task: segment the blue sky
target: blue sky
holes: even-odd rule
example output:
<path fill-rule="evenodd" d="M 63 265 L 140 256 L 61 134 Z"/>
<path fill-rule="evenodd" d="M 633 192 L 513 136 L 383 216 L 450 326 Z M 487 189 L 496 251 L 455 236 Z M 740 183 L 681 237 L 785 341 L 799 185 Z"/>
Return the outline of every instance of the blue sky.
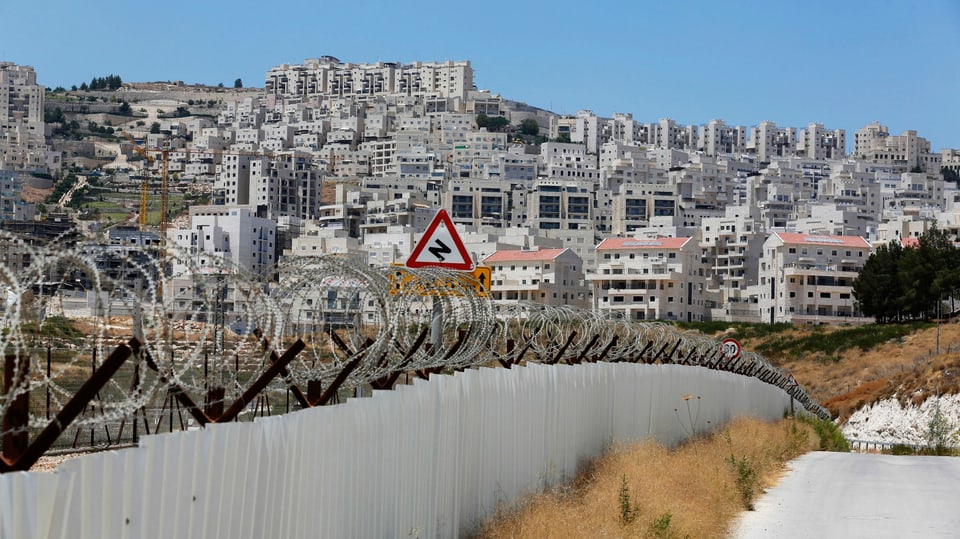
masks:
<path fill-rule="evenodd" d="M 96 76 L 118 74 L 126 81 L 182 80 L 187 83 L 230 84 L 240 77 L 246 86 L 261 86 L 270 67 L 329 54 L 349 62 L 471 60 L 477 87 L 564 114 L 587 108 L 603 116 L 629 111 L 637 121 L 649 122 L 668 117 L 684 124 L 703 124 L 716 117 L 734 125 L 754 125 L 765 119 L 796 128 L 818 121 L 830 129 L 845 128 L 852 145 L 853 132 L 874 120 L 888 126 L 894 135 L 911 128 L 932 142 L 933 149 L 960 148 L 960 0 L 872 1 L 661 1 L 503 1 L 469 2 L 352 0 L 348 2 L 171 0 L 166 2 L 129 2 L 110 0 L 28 2 L 0 1 L 0 60 L 34 66 L 40 83 L 49 87 L 78 85 Z"/>

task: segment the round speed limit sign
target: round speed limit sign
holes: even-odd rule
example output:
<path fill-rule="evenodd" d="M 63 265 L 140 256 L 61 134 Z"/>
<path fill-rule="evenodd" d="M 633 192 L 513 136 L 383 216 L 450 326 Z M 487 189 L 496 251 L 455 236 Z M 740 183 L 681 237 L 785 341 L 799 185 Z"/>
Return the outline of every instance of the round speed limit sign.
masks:
<path fill-rule="evenodd" d="M 742 349 L 741 344 L 735 339 L 731 338 L 727 338 L 722 341 L 722 349 L 723 355 L 728 361 L 736 359 L 740 356 Z"/>

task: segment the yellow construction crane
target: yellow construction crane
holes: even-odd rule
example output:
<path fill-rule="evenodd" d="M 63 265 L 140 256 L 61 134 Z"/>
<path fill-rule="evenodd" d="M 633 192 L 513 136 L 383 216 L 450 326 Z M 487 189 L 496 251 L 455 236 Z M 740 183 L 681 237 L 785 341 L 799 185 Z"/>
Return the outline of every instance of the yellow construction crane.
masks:
<path fill-rule="evenodd" d="M 140 190 L 139 224 L 142 231 L 146 228 L 148 215 L 149 181 L 146 169 L 154 164 L 155 160 L 150 154 L 147 148 L 136 143 L 135 139 L 128 133 L 124 131 L 124 135 L 133 145 L 134 151 L 142 157 L 147 162 L 147 167 L 144 167 Z M 161 202 L 160 219 L 160 224 L 161 240 L 165 237 L 166 227 L 166 218 L 168 197 L 167 190 L 169 162 L 169 150 L 165 148 L 160 150 L 162 158 Z"/>
<path fill-rule="evenodd" d="M 161 241 L 165 241 L 168 221 L 168 206 L 169 156 L 170 152 L 169 141 L 165 141 L 162 148 L 150 148 L 137 144 L 135 139 L 130 134 L 125 132 L 125 136 L 133 145 L 134 151 L 143 157 L 147 163 L 147 167 L 152 167 L 156 160 L 150 153 L 159 153 L 162 165 L 161 180 L 160 215 L 160 231 Z M 192 149 L 190 151 L 200 154 L 247 156 L 256 157 L 272 158 L 274 154 L 270 152 L 263 152 L 244 150 Z M 149 190 L 149 181 L 145 171 L 141 184 L 140 195 L 140 211 L 139 222 L 141 229 L 145 228 L 147 223 Z"/>

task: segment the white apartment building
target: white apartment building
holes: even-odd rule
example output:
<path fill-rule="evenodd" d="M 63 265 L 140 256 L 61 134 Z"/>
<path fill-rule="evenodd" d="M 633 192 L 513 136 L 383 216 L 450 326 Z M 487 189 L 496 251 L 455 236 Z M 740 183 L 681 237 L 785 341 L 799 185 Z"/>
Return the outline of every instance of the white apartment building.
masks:
<path fill-rule="evenodd" d="M 401 179 L 394 176 L 385 176 L 383 177 L 366 177 L 361 180 L 361 189 L 357 191 L 361 194 L 354 202 L 360 203 L 371 198 L 382 201 L 391 200 L 410 199 L 414 202 L 432 207 L 436 207 L 440 204 L 443 181 L 434 179 L 407 178 Z"/>
<path fill-rule="evenodd" d="M 438 165 L 437 155 L 433 152 L 421 146 L 412 148 L 408 150 L 401 151 L 396 154 L 397 169 L 397 174 L 401 180 L 414 178 L 419 179 L 443 179 L 443 169 L 442 165 Z"/>
<path fill-rule="evenodd" d="M 469 132 L 461 142 L 453 146 L 448 158 L 452 164 L 451 177 L 482 177 L 482 169 L 494 161 L 497 157 L 507 152 L 507 133 L 491 133 L 482 128 L 482 130 Z"/>
<path fill-rule="evenodd" d="M 367 141 L 360 144 L 360 149 L 365 152 L 368 158 L 370 174 L 374 176 L 385 176 L 396 175 L 397 167 L 396 159 L 397 149 L 397 140 L 383 140 Z"/>
<path fill-rule="evenodd" d="M 528 191 L 526 208 L 527 212 L 526 223 L 542 230 L 593 230 L 594 222 L 594 214 L 593 201 L 596 182 L 588 180 L 564 179 L 537 179 Z"/>
<path fill-rule="evenodd" d="M 746 150 L 747 128 L 743 126 L 727 126 L 723 120 L 713 119 L 700 131 L 699 147 L 707 156 L 713 156 L 724 154 L 742 153 Z"/>
<path fill-rule="evenodd" d="M 788 157 L 796 154 L 797 142 L 797 128 L 779 128 L 774 122 L 764 121 L 750 129 L 750 138 L 747 144 L 747 150 L 755 153 L 761 162 L 769 162 L 776 157 Z"/>
<path fill-rule="evenodd" d="M 611 137 L 611 142 L 627 145 L 635 145 L 640 143 L 640 132 L 638 124 L 630 113 L 614 113 L 613 118 L 609 121 Z"/>
<path fill-rule="evenodd" d="M 690 237 L 645 239 L 637 238 L 606 238 L 596 248 L 598 260 L 596 272 L 587 276 L 592 288 L 593 308 L 621 315 L 628 320 L 651 320 L 655 319 L 691 321 L 704 319 L 706 305 L 704 301 L 705 285 L 700 249 L 695 239 Z"/>
<path fill-rule="evenodd" d="M 371 64 L 360 64 L 344 63 L 330 55 L 314 59 L 308 59 L 301 65 L 280 65 L 269 70 L 266 75 L 265 88 L 267 94 L 282 97 L 319 97 L 369 99 L 373 97 L 398 94 L 408 96 L 454 98 L 464 101 L 474 86 L 472 68 L 469 61 L 419 62 L 404 64 L 389 62 L 379 62 Z"/>
<path fill-rule="evenodd" d="M 943 210 L 946 203 L 945 198 L 945 183 L 941 176 L 932 176 L 925 173 L 902 173 L 894 186 L 892 193 L 888 191 L 882 193 L 885 208 L 895 208 L 906 213 L 918 214 L 924 211 L 934 211 Z"/>
<path fill-rule="evenodd" d="M 720 295 L 715 301 L 720 305 L 741 301 L 746 295 L 746 290 L 751 286 L 757 284 L 758 278 L 756 261 L 762 253 L 762 246 L 766 238 L 766 232 L 759 227 L 749 208 L 737 206 L 727 206 L 724 217 L 712 217 L 704 218 L 700 227 L 701 234 L 700 245 L 703 260 L 705 264 L 704 276 L 710 278 L 710 287 Z"/>
<path fill-rule="evenodd" d="M 51 172 L 59 171 L 61 166 L 61 157 L 59 152 L 53 152 L 46 143 L 47 126 L 44 121 L 44 87 L 36 83 L 36 73 L 31 66 L 22 66 L 9 62 L 0 62 L 0 169 L 24 171 Z"/>
<path fill-rule="evenodd" d="M 33 219 L 36 211 L 36 204 L 25 202 L 21 196 L 23 184 L 21 179 L 18 174 L 12 171 L 0 169 L 0 220 L 28 220 Z"/>
<path fill-rule="evenodd" d="M 417 235 L 412 225 L 391 225 L 365 232 L 361 249 L 367 253 L 367 261 L 370 266 L 388 266 L 392 264 L 405 264 L 409 258 L 417 238 Z"/>
<path fill-rule="evenodd" d="M 225 107 L 218 115 L 218 125 L 229 125 L 236 129 L 256 129 L 262 124 L 266 116 L 265 105 L 257 98 L 253 97 L 250 97 L 235 101 L 228 101 Z"/>
<path fill-rule="evenodd" d="M 190 207 L 190 229 L 170 229 L 167 234 L 169 242 L 189 253 L 196 268 L 216 268 L 216 258 L 224 259 L 226 268 L 258 275 L 264 274 L 276 261 L 276 224 L 273 220 L 258 216 L 255 208 L 248 206 L 218 206 L 206 205 Z M 175 267 L 175 271 L 188 269 Z"/>
<path fill-rule="evenodd" d="M 943 149 L 941 152 L 941 169 L 948 169 L 957 175 L 960 175 L 960 149 Z"/>
<path fill-rule="evenodd" d="M 190 208 L 190 229 L 171 229 L 167 231 L 168 244 L 176 247 L 184 255 L 173 259 L 171 284 L 163 289 L 172 311 L 180 311 L 184 317 L 213 320 L 219 315 L 228 326 L 238 318 L 234 313 L 242 309 L 238 303 L 244 301 L 244 293 L 236 289 L 231 281 L 222 276 L 236 273 L 255 276 L 266 276 L 276 263 L 277 241 L 276 222 L 257 216 L 254 208 L 235 206 L 195 206 Z M 217 306 L 210 303 L 215 296 Z M 211 312 L 215 307 L 219 312 Z"/>
<path fill-rule="evenodd" d="M 577 143 L 583 146 L 586 152 L 596 154 L 602 142 L 600 130 L 601 120 L 591 110 L 582 110 L 573 116 L 552 116 L 549 130 L 551 138 L 568 138 L 571 143 Z"/>
<path fill-rule="evenodd" d="M 600 178 L 596 155 L 588 155 L 586 147 L 582 144 L 550 142 L 541 144 L 541 151 L 540 155 L 542 176 L 553 179 L 578 179 L 599 182 Z"/>
<path fill-rule="evenodd" d="M 262 170 L 268 169 L 267 156 L 256 157 L 252 155 L 224 154 L 221 163 L 216 169 L 216 179 L 214 183 L 212 198 L 215 204 L 230 205 L 246 205 L 251 203 L 251 171 L 255 168 Z M 253 160 L 258 162 L 256 166 L 252 165 Z"/>
<path fill-rule="evenodd" d="M 497 179 L 504 182 L 532 183 L 538 177 L 539 163 L 538 156 L 524 153 L 522 145 L 513 145 L 506 151 L 495 152 L 488 158 L 475 158 L 471 164 L 471 176 L 488 179 Z"/>
<path fill-rule="evenodd" d="M 625 183 L 619 187 L 619 192 L 612 193 L 610 230 L 614 235 L 631 235 L 634 231 L 650 226 L 651 220 L 656 217 L 671 217 L 677 215 L 679 198 L 676 185 L 668 183 Z"/>
<path fill-rule="evenodd" d="M 899 172 L 910 172 L 916 167 L 925 172 L 934 174 L 939 173 L 942 156 L 931 152 L 930 142 L 924 138 L 918 136 L 915 130 L 905 130 L 901 136 L 891 136 L 887 127 L 875 122 L 855 132 L 854 157 L 878 164 L 894 166 Z"/>
<path fill-rule="evenodd" d="M 589 309 L 588 288 L 585 284 L 583 266 L 580 258 L 571 249 L 559 248 L 558 249 L 514 250 L 499 250 L 484 259 L 482 263 L 492 267 L 492 279 L 491 292 L 493 301 L 498 307 L 528 301 L 556 306 L 567 305 Z"/>
<path fill-rule="evenodd" d="M 639 142 L 646 145 L 650 145 L 658 149 L 696 150 L 699 140 L 699 131 L 697 126 L 685 126 L 677 124 L 673 119 L 666 118 L 654 123 L 642 124 L 640 128 L 642 135 L 645 131 L 645 136 L 641 135 Z"/>
<path fill-rule="evenodd" d="M 338 228 L 328 228 L 317 222 L 307 222 L 303 231 L 300 235 L 292 239 L 292 246 L 283 256 L 317 256 L 325 254 L 342 254 L 354 256 L 362 265 L 367 265 L 367 252 L 363 248 L 358 238 L 351 237 L 346 229 Z"/>
<path fill-rule="evenodd" d="M 512 219 L 514 196 L 525 196 L 525 191 L 515 189 L 508 183 L 497 180 L 469 179 L 451 179 L 441 195 L 441 207 L 446 208 L 453 222 L 459 224 L 475 227 L 485 225 L 500 228 L 508 225 Z"/>
<path fill-rule="evenodd" d="M 265 207 L 270 218 L 285 216 L 297 217 L 304 220 L 315 219 L 319 214 L 321 199 L 322 175 L 313 162 L 313 156 L 308 153 L 291 151 L 278 154 L 267 160 L 251 160 L 249 200 L 251 204 Z"/>
<path fill-rule="evenodd" d="M 763 254 L 759 262 L 758 298 L 761 322 L 770 323 L 782 322 L 795 323 L 832 323 L 853 322 L 858 315 L 856 302 L 852 292 L 852 285 L 871 253 L 871 245 L 863 237 L 845 236 L 811 235 L 796 233 L 773 232 L 763 245 Z"/>
<path fill-rule="evenodd" d="M 846 139 L 845 130 L 841 129 L 831 130 L 826 130 L 822 124 L 816 123 L 810 123 L 806 129 L 800 130 L 797 145 L 797 155 L 812 159 L 842 159 L 846 154 Z"/>
<path fill-rule="evenodd" d="M 801 211 L 806 209 L 802 206 L 811 200 L 813 195 L 813 186 L 810 178 L 804 176 L 800 170 L 789 168 L 780 162 L 775 161 L 758 174 L 747 178 L 747 196 L 746 202 L 748 206 L 759 209 L 759 218 L 764 229 L 783 228 L 791 221 L 801 217 Z"/>

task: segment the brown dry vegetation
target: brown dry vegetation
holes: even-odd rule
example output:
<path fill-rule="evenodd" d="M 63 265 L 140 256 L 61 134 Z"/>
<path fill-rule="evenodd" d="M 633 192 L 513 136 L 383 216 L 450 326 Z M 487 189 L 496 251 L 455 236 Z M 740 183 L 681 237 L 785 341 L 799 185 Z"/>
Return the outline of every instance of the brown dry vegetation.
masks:
<path fill-rule="evenodd" d="M 55 190 L 52 187 L 47 189 L 40 189 L 26 185 L 22 187 L 21 197 L 25 202 L 32 203 L 40 203 Z"/>
<path fill-rule="evenodd" d="M 940 355 L 937 354 L 937 328 L 933 327 L 915 332 L 899 340 L 893 340 L 870 350 L 850 349 L 831 357 L 808 355 L 797 358 L 768 358 L 777 366 L 795 376 L 813 398 L 831 410 L 835 418 L 845 421 L 856 410 L 867 404 L 895 396 L 904 404 L 910 402 L 918 404 L 928 397 L 937 393 L 960 393 L 960 324 L 952 322 L 940 325 Z M 746 350 L 759 345 L 763 339 L 742 342 Z M 810 334 L 810 328 L 797 327 L 790 332 L 797 334 Z M 821 331 L 831 331 L 837 328 L 828 328 Z"/>
<path fill-rule="evenodd" d="M 672 451 L 651 442 L 618 447 L 598 459 L 577 477 L 573 485 L 531 497 L 517 510 L 505 510 L 484 525 L 478 537 L 487 538 L 671 537 L 725 537 L 737 515 L 746 508 L 738 482 L 738 467 L 731 462 L 731 456 L 756 473 L 751 492 L 756 496 L 778 479 L 786 461 L 817 447 L 817 437 L 808 425 L 789 419 L 773 424 L 740 418 L 709 438 L 697 440 Z M 637 508 L 630 521 L 623 522 L 621 504 L 625 483 L 630 506 Z"/>

